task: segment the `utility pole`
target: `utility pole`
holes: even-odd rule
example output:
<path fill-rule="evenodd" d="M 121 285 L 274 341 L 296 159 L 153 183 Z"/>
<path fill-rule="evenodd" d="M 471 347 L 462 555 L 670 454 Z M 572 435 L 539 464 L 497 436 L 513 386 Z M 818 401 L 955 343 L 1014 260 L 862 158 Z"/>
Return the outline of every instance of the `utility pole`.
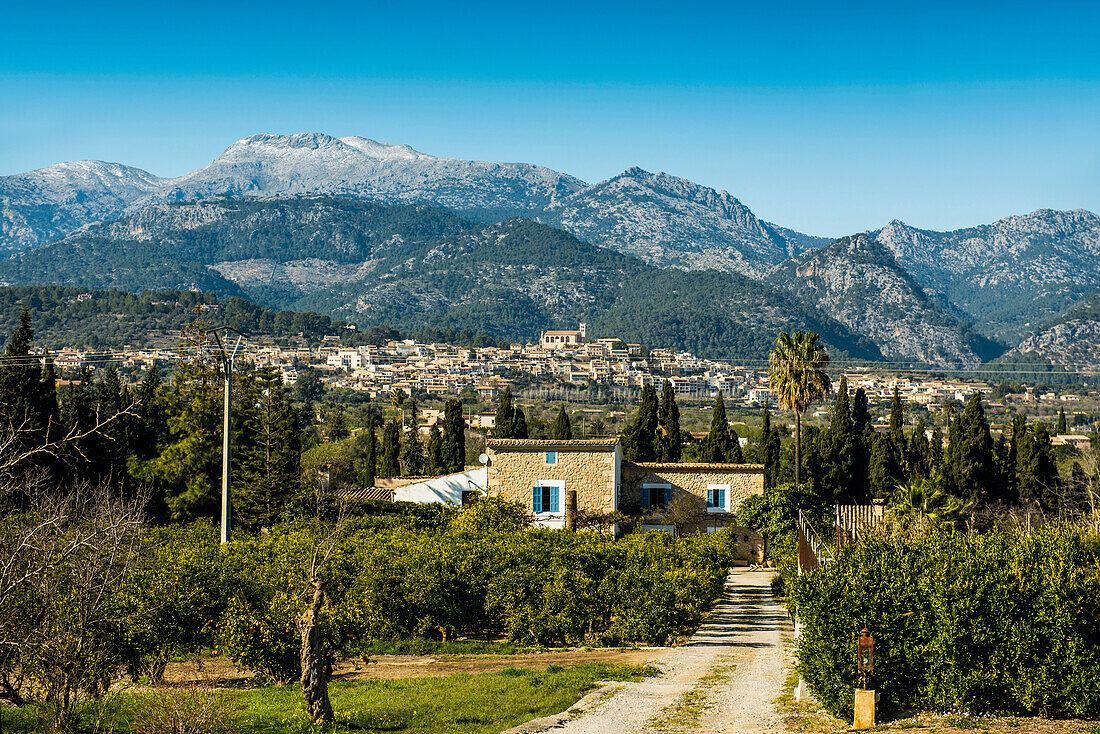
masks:
<path fill-rule="evenodd" d="M 213 334 L 217 343 L 222 362 L 225 385 L 224 394 L 222 490 L 220 543 L 225 544 L 229 542 L 231 533 L 231 442 L 232 376 L 234 361 L 245 335 L 230 327 L 217 327 L 206 332 Z M 236 333 L 238 338 L 231 353 L 227 353 L 224 342 L 218 333 L 219 329 L 224 330 L 227 342 L 231 331 Z"/>

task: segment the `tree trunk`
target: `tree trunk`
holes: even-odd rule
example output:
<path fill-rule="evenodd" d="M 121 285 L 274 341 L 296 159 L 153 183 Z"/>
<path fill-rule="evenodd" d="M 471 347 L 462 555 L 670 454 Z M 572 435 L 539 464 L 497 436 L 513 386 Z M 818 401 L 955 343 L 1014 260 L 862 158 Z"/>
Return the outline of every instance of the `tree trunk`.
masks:
<path fill-rule="evenodd" d="M 800 461 L 801 427 L 801 416 L 800 412 L 796 412 L 796 439 L 794 455 L 795 459 L 794 474 L 796 488 L 800 483 Z"/>
<path fill-rule="evenodd" d="M 334 717 L 328 693 L 329 663 L 328 652 L 325 648 L 320 622 L 320 614 L 324 599 L 324 582 L 315 577 L 312 581 L 315 588 L 311 606 L 303 612 L 299 620 L 301 636 L 301 685 L 307 713 L 312 723 L 330 724 Z"/>

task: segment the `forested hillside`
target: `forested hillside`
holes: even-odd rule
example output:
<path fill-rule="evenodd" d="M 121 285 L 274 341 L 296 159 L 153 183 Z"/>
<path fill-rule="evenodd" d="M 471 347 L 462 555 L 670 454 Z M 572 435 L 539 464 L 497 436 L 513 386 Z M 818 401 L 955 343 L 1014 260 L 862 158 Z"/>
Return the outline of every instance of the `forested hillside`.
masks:
<path fill-rule="evenodd" d="M 240 297 L 217 298 L 214 294 L 181 290 L 145 291 L 140 294 L 118 290 L 107 291 L 55 286 L 19 286 L 0 288 L 0 344 L 15 330 L 23 305 L 32 315 L 36 344 L 52 350 L 64 347 L 116 349 L 125 345 L 174 347 L 178 344 L 181 328 L 195 318 L 198 309 L 217 305 L 215 310 L 207 312 L 207 318 L 249 334 L 288 338 L 302 334 L 307 340 L 317 341 L 327 334 L 337 333 L 344 326 L 329 317 L 310 312 L 281 311 L 256 305 Z"/>
<path fill-rule="evenodd" d="M 443 210 L 420 206 L 382 206 L 360 200 L 326 198 L 264 201 L 238 200 L 148 207 L 115 223 L 96 226 L 52 245 L 28 251 L 0 264 L 0 280 L 10 283 L 45 283 L 140 290 L 151 288 L 194 288 L 227 296 L 242 296 L 269 307 L 311 310 L 365 326 L 383 324 L 410 331 L 426 327 L 466 330 L 512 339 L 535 340 L 543 329 L 586 321 L 598 332 L 657 346 L 689 349 L 702 354 L 746 359 L 763 357 L 776 330 L 808 329 L 821 333 L 833 348 L 859 358 L 880 358 L 876 345 L 810 306 L 801 305 L 769 286 L 732 273 L 661 270 L 638 259 L 580 241 L 561 231 L 520 218 L 485 227 Z"/>

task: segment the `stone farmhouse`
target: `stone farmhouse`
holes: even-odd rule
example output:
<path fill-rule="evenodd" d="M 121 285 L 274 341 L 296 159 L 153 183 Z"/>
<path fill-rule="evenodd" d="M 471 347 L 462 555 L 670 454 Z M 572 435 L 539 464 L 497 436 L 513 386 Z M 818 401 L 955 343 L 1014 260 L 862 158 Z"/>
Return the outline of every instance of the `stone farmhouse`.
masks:
<path fill-rule="evenodd" d="M 637 519 L 640 529 L 674 531 L 668 510 L 674 506 L 683 532 L 710 532 L 730 526 L 739 536 L 739 559 L 757 562 L 763 555 L 763 537 L 737 526 L 735 512 L 742 501 L 750 495 L 763 493 L 764 481 L 762 464 L 688 463 L 632 463 L 624 460 L 618 438 L 589 440 L 489 439 L 486 446 L 488 493 L 526 504 L 540 526 L 560 529 L 571 525 L 570 513 L 605 514 L 615 512 Z"/>

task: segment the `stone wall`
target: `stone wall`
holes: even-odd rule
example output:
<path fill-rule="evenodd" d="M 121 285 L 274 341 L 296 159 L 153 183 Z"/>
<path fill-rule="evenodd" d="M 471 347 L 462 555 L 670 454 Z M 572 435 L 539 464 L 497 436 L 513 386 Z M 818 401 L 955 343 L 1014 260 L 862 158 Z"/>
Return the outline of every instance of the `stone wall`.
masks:
<path fill-rule="evenodd" d="M 706 532 L 729 527 L 738 539 L 738 558 L 745 562 L 759 562 L 763 557 L 764 549 L 763 536 L 737 525 L 735 514 L 738 507 L 744 499 L 753 494 L 763 494 L 764 487 L 763 466 L 754 464 L 661 464 L 651 463 L 633 464 L 624 462 L 622 466 L 622 483 L 620 493 L 620 512 L 631 515 L 653 515 L 642 522 L 658 525 L 679 524 L 683 533 Z M 645 484 L 666 484 L 671 486 L 675 517 L 641 507 L 642 490 Z M 707 511 L 707 485 L 728 485 L 727 512 Z"/>
<path fill-rule="evenodd" d="M 565 442 L 499 439 L 488 441 L 486 452 L 489 457 L 488 480 L 489 493 L 522 503 L 530 509 L 532 489 L 539 481 L 564 481 L 566 490 L 577 490 L 577 510 L 604 513 L 615 510 L 616 476 L 618 457 L 617 443 L 612 441 L 579 441 Z M 556 464 L 548 465 L 545 461 L 545 451 L 556 451 Z M 564 495 L 561 499 L 560 512 L 564 517 Z"/>

